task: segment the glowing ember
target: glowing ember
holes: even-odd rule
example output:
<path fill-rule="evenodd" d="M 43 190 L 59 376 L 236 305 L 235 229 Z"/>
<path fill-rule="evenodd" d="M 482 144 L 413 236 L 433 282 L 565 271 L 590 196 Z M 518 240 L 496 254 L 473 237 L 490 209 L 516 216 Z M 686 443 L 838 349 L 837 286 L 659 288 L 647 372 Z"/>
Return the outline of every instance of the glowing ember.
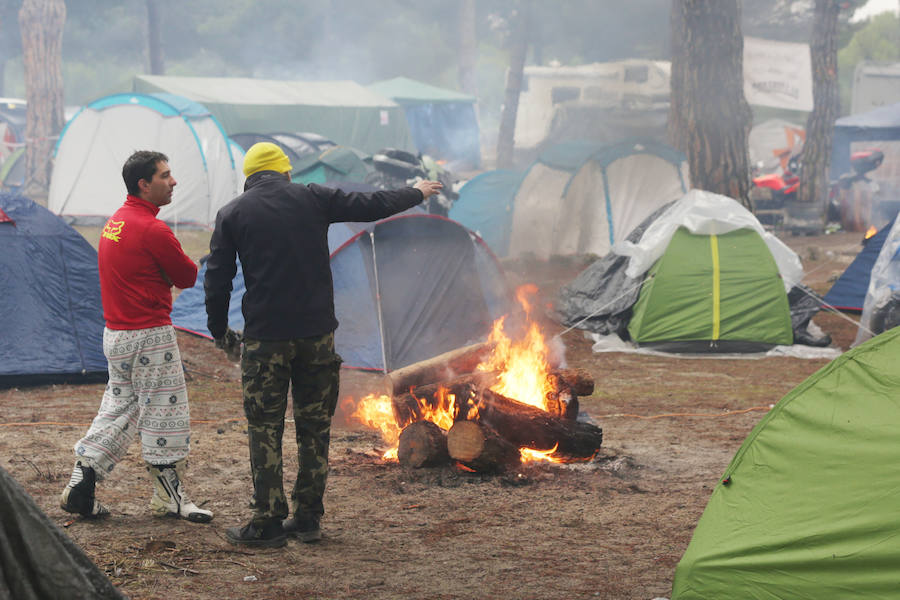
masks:
<path fill-rule="evenodd" d="M 504 332 L 504 318 L 500 318 L 494 324 L 489 341 L 495 348 L 487 360 L 478 366 L 479 371 L 495 371 L 499 373 L 498 382 L 491 389 L 496 392 L 520 402 L 546 410 L 545 398 L 552 389 L 552 385 L 548 380 L 550 367 L 547 361 L 548 349 L 539 329 L 535 323 L 531 323 L 526 336 L 521 340 L 513 342 Z M 520 287 L 517 291 L 517 298 L 529 316 L 531 307 L 527 297 L 537 292 L 537 287 L 531 284 Z"/>
<path fill-rule="evenodd" d="M 551 449 L 546 451 L 541 451 L 529 448 L 520 448 L 521 460 L 523 462 L 537 462 L 542 461 L 559 463 L 564 461 L 551 455 L 556 451 L 558 444 Z"/>

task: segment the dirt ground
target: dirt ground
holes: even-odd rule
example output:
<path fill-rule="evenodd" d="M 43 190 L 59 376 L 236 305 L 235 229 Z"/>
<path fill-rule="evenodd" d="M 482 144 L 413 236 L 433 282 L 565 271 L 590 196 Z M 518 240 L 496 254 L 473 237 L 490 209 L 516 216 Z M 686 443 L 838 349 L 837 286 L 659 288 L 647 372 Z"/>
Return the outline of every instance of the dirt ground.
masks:
<path fill-rule="evenodd" d="M 579 330 L 564 334 L 569 366 L 590 370 L 596 382 L 594 395 L 580 399 L 582 409 L 604 430 L 604 448 L 593 462 L 573 465 L 531 464 L 502 475 L 475 475 L 453 467 L 409 470 L 378 458 L 379 436 L 337 415 L 332 438 L 331 469 L 325 501 L 324 538 L 318 545 L 291 541 L 282 549 L 253 550 L 232 546 L 224 539 L 224 528 L 246 522 L 251 488 L 246 435 L 239 390 L 239 371 L 206 340 L 182 333 L 179 340 L 187 372 L 193 423 L 191 467 L 186 483 L 190 495 L 216 514 L 209 525 L 151 517 L 147 505 L 151 491 L 137 446 L 98 489 L 99 498 L 113 509 L 112 517 L 98 522 L 73 518 L 58 507 L 58 495 L 71 473 L 73 445 L 86 430 L 98 407 L 103 385 L 66 385 L 0 390 L 0 464 L 20 482 L 51 519 L 68 533 L 127 596 L 144 599 L 299 598 L 567 599 L 588 598 L 649 600 L 669 596 L 675 569 L 718 478 L 750 430 L 781 397 L 828 361 L 791 358 L 695 359 L 615 353 L 594 354 Z M 838 233 L 819 237 L 783 237 L 803 259 L 808 285 L 823 294 L 860 249 L 861 233 Z M 508 264 L 511 283 L 535 282 L 547 300 L 586 263 L 582 260 Z M 833 345 L 846 351 L 856 333 L 853 324 L 838 315 L 818 314 L 813 321 L 833 337 Z M 342 378 L 342 397 L 360 395 L 380 388 L 379 376 L 346 370 Z M 286 489 L 293 484 L 296 462 L 292 421 L 285 432 Z M 197 259 L 204 251 L 204 235 L 187 232 L 182 239 L 188 252 Z M 545 334 L 554 335 L 562 328 L 546 321 Z"/>

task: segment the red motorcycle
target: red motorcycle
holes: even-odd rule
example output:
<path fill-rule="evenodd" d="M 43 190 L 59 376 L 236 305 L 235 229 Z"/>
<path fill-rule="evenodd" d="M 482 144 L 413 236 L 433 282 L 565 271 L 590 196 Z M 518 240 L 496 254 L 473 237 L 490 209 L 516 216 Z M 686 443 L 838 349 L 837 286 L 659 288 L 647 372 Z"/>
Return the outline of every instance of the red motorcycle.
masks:
<path fill-rule="evenodd" d="M 753 177 L 750 195 L 757 215 L 761 223 L 771 225 L 782 225 L 778 221 L 786 216 L 793 217 L 791 228 L 795 233 L 817 233 L 823 224 L 822 212 L 819 208 L 802 206 L 795 202 L 802 174 L 802 165 L 799 154 L 790 157 L 782 174 L 766 174 Z M 852 173 L 843 174 L 835 181 L 829 182 L 829 199 L 827 207 L 827 221 L 841 221 L 840 201 L 843 190 L 848 190 L 860 181 L 869 182 L 867 174 L 880 166 L 885 158 L 883 152 L 877 149 L 862 150 L 851 154 L 851 165 Z"/>

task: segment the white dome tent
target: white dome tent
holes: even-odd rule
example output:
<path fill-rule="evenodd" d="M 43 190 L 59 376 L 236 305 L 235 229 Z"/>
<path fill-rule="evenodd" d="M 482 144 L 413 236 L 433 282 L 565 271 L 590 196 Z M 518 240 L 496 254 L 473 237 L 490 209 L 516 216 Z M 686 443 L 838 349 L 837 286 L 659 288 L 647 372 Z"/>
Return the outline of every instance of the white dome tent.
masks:
<path fill-rule="evenodd" d="M 72 118 L 64 129 L 54 151 L 55 162 L 49 190 L 48 209 L 77 222 L 102 221 L 113 213 L 122 203 L 127 193 L 121 175 L 123 163 L 135 150 L 154 150 L 167 154 L 177 185 L 172 203 L 162 208 L 158 217 L 168 223 L 213 226 L 217 210 L 242 191 L 243 177 L 240 168 L 242 157 L 236 157 L 228 138 L 218 121 L 200 104 L 175 95 L 161 94 L 117 94 L 98 99 L 86 106 Z"/>
<path fill-rule="evenodd" d="M 590 156 L 572 175 L 564 189 L 553 232 L 554 252 L 561 254 L 592 253 L 601 256 L 605 255 L 615 243 L 622 240 L 647 217 L 664 205 L 683 196 L 689 190 L 689 168 L 685 156 L 667 145 L 649 140 L 630 140 L 606 146 Z"/>

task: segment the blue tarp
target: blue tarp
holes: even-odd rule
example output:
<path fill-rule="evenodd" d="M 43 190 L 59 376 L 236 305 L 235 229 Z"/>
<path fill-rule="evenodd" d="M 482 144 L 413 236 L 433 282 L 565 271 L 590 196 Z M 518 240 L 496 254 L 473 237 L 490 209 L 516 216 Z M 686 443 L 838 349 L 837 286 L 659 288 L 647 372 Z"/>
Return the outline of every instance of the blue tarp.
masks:
<path fill-rule="evenodd" d="M 442 88 L 404 77 L 397 77 L 368 85 L 369 89 L 392 100 L 403 107 L 412 138 L 419 152 L 435 158 L 449 161 L 451 169 L 478 169 L 481 163 L 479 126 L 475 109 L 476 97 Z"/>
<path fill-rule="evenodd" d="M 82 236 L 57 216 L 21 195 L 0 192 L 0 208 L 13 222 L 0 222 L 0 313 L 4 316 L 0 332 L 0 386 L 51 381 L 96 381 L 106 378 L 107 364 L 102 349 L 103 320 L 96 251 Z"/>
<path fill-rule="evenodd" d="M 439 216 L 423 214 L 403 214 L 374 223 L 333 224 L 328 232 L 338 325 L 335 337 L 336 348 L 346 367 L 390 371 L 487 338 L 494 320 L 508 311 L 510 298 L 501 266 L 482 240 L 454 221 Z M 177 328 L 208 337 L 203 288 L 205 267 L 203 263 L 195 287 L 181 293 L 174 303 L 172 319 Z M 240 268 L 233 283 L 228 326 L 242 331 L 244 321 L 239 309 L 245 288 Z"/>
<path fill-rule="evenodd" d="M 452 169 L 476 169 L 480 167 L 481 160 L 479 128 L 474 104 L 459 104 L 446 103 L 438 104 L 404 105 L 405 114 L 412 138 L 420 153 L 448 161 Z"/>
<path fill-rule="evenodd" d="M 850 163 L 851 147 L 852 142 L 864 142 L 895 141 L 900 140 L 900 103 L 884 106 L 864 113 L 847 116 L 836 120 L 834 129 L 832 157 L 831 162 L 831 179 L 837 179 L 840 175 L 852 172 Z"/>
<path fill-rule="evenodd" d="M 837 309 L 861 312 L 863 307 L 870 280 L 871 271 L 893 224 L 892 220 L 867 241 L 866 244 L 824 297 L 825 304 Z"/>

